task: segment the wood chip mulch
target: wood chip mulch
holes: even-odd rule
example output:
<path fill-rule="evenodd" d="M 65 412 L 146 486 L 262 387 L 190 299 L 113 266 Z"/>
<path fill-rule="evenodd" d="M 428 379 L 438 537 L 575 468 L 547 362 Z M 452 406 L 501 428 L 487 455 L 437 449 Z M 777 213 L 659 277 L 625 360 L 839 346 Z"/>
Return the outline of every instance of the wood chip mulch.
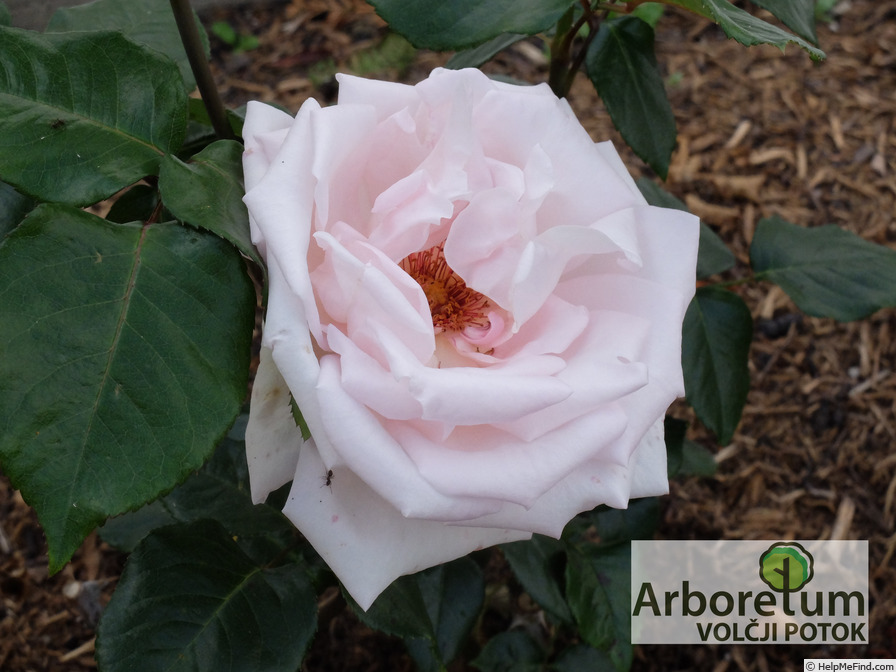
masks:
<path fill-rule="evenodd" d="M 720 446 L 682 404 L 672 410 L 693 422 L 688 436 L 712 449 L 719 467 L 716 476 L 675 481 L 664 503 L 660 537 L 678 539 L 868 539 L 870 551 L 870 643 L 867 647 L 751 646 L 639 646 L 633 670 L 797 671 L 806 656 L 896 658 L 896 349 L 896 310 L 883 310 L 864 321 L 846 324 L 802 316 L 784 293 L 772 285 L 751 283 L 736 287 L 751 308 L 756 326 L 750 364 L 753 381 L 742 423 L 730 446 Z M 658 27 L 657 50 L 680 131 L 666 187 L 720 234 L 742 262 L 732 277 L 745 275 L 749 243 L 758 220 L 777 214 L 804 227 L 834 223 L 896 250 L 896 1 L 843 0 L 818 33 L 828 61 L 816 65 L 798 48 L 743 47 L 725 38 L 717 26 L 670 9 Z M 447 56 L 419 51 L 408 61 L 371 58 L 389 31 L 362 0 L 297 0 L 212 12 L 203 17 L 207 24 L 219 19 L 260 40 L 258 49 L 238 55 L 213 38 L 215 69 L 224 98 L 233 107 L 252 99 L 276 102 L 294 112 L 309 95 L 327 104 L 335 99 L 333 72 L 381 67 L 357 74 L 416 83 Z M 46 545 L 35 517 L 4 478 L 0 480 L 0 669 L 4 672 L 65 672 L 92 668 L 94 625 L 119 576 L 124 558 L 91 536 L 69 566 L 52 578 L 47 575 Z M 413 670 L 400 642 L 363 628 L 351 614 L 340 614 L 323 625 L 303 668 L 308 671 Z M 613 139 L 635 176 L 651 173 L 622 143 L 588 82 L 581 77 L 569 98 L 594 139 Z M 535 38 L 512 47 L 484 69 L 533 83 L 546 78 L 543 44 Z"/>

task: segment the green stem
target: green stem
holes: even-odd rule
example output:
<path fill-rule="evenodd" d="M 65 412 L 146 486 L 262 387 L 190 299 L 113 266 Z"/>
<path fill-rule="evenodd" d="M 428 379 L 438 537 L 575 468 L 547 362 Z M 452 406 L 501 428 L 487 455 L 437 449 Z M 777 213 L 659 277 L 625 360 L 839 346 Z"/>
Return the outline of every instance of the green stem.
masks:
<path fill-rule="evenodd" d="M 572 22 L 573 12 L 571 7 L 558 24 L 554 41 L 551 48 L 551 60 L 549 74 L 549 84 L 557 97 L 563 97 L 567 96 L 577 73 L 583 62 L 588 48 L 596 33 L 597 27 L 594 14 L 587 0 L 579 0 L 584 12 L 575 23 Z M 588 23 L 591 29 L 583 47 L 573 59 L 571 52 L 575 39 L 582 27 Z"/>
<path fill-rule="evenodd" d="M 199 32 L 189 0 L 170 0 L 171 6 L 186 53 L 202 99 L 218 139 L 235 139 L 226 115 L 226 111 L 222 102 L 206 58 Z"/>
<path fill-rule="evenodd" d="M 548 82 L 553 92 L 559 97 L 564 97 L 568 91 L 566 87 L 567 71 L 571 41 L 570 35 L 574 35 L 576 31 L 572 30 L 573 8 L 571 8 L 563 15 L 557 25 L 555 34 L 551 46 L 551 55 Z"/>
<path fill-rule="evenodd" d="M 584 62 L 591 44 L 598 34 L 599 28 L 599 21 L 596 17 L 592 16 L 595 20 L 589 22 L 590 26 L 590 30 L 584 42 L 572 63 L 569 69 L 567 78 L 566 87 L 567 93 L 571 87 L 575 77 Z"/>

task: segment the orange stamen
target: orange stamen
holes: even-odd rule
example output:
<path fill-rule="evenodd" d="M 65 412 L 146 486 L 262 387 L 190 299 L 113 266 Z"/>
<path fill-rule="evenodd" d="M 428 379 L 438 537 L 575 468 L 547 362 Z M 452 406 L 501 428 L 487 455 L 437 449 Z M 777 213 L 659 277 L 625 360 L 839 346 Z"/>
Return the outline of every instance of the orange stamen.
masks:
<path fill-rule="evenodd" d="M 439 331 L 461 331 L 470 326 L 485 328 L 489 326 L 487 311 L 490 305 L 488 299 L 480 293 L 467 287 L 463 280 L 449 267 L 444 257 L 443 243 L 427 250 L 413 253 L 401 261 L 399 265 L 421 286 L 427 298 L 434 326 Z"/>

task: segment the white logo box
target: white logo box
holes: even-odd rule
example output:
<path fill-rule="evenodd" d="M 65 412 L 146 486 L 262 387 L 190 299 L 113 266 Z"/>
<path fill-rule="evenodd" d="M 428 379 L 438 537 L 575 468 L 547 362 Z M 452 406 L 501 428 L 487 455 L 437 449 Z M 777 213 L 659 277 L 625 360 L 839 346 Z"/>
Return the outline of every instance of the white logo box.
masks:
<path fill-rule="evenodd" d="M 631 608 L 632 643 L 645 644 L 753 643 L 757 644 L 860 643 L 867 642 L 868 602 L 868 541 L 769 540 L 753 541 L 659 541 L 632 541 Z"/>

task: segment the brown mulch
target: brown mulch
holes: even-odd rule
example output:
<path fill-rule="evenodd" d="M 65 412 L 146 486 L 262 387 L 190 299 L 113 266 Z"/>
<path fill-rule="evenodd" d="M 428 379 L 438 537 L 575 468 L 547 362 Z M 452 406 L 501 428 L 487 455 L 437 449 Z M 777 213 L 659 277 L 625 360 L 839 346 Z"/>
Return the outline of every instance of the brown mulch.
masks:
<path fill-rule="evenodd" d="M 735 646 L 638 647 L 634 670 L 801 670 L 803 657 L 896 657 L 896 344 L 896 310 L 883 310 L 864 321 L 847 324 L 801 316 L 782 291 L 769 284 L 749 283 L 736 288 L 749 304 L 757 325 L 750 363 L 753 382 L 740 428 L 729 446 L 720 447 L 682 405 L 675 412 L 693 422 L 689 436 L 714 450 L 719 467 L 715 477 L 676 481 L 664 503 L 660 536 L 675 539 L 868 539 L 870 551 L 870 643 L 868 647 Z M 657 49 L 678 123 L 679 139 L 666 187 L 721 234 L 742 263 L 733 275 L 744 275 L 749 242 L 758 220 L 776 214 L 804 226 L 834 223 L 896 249 L 896 2 L 879 0 L 841 1 L 833 22 L 818 26 L 827 61 L 816 65 L 798 48 L 743 47 L 725 38 L 713 24 L 670 9 L 658 28 Z M 91 650 L 97 613 L 113 589 L 124 559 L 92 536 L 63 572 L 48 578 L 45 543 L 35 517 L 5 480 L 0 478 L 0 669 L 4 672 L 65 672 L 95 667 Z M 205 21 L 226 20 L 240 32 L 259 36 L 259 48 L 237 55 L 213 39 L 215 67 L 223 96 L 234 107 L 250 99 L 276 102 L 294 111 L 308 95 L 330 103 L 336 94 L 331 72 L 371 66 L 361 57 L 381 44 L 387 29 L 362 0 L 295 0 L 208 14 Z M 413 670 L 400 642 L 361 627 L 353 616 L 341 613 L 322 626 L 304 667 L 309 671 Z M 569 99 L 595 139 L 613 138 L 634 175 L 651 175 L 624 147 L 588 82 L 581 77 Z M 546 72 L 542 43 L 534 39 L 514 46 L 484 69 L 528 81 L 544 81 Z M 390 64 L 366 75 L 415 83 L 446 59 L 444 55 L 421 52 L 408 64 Z"/>

